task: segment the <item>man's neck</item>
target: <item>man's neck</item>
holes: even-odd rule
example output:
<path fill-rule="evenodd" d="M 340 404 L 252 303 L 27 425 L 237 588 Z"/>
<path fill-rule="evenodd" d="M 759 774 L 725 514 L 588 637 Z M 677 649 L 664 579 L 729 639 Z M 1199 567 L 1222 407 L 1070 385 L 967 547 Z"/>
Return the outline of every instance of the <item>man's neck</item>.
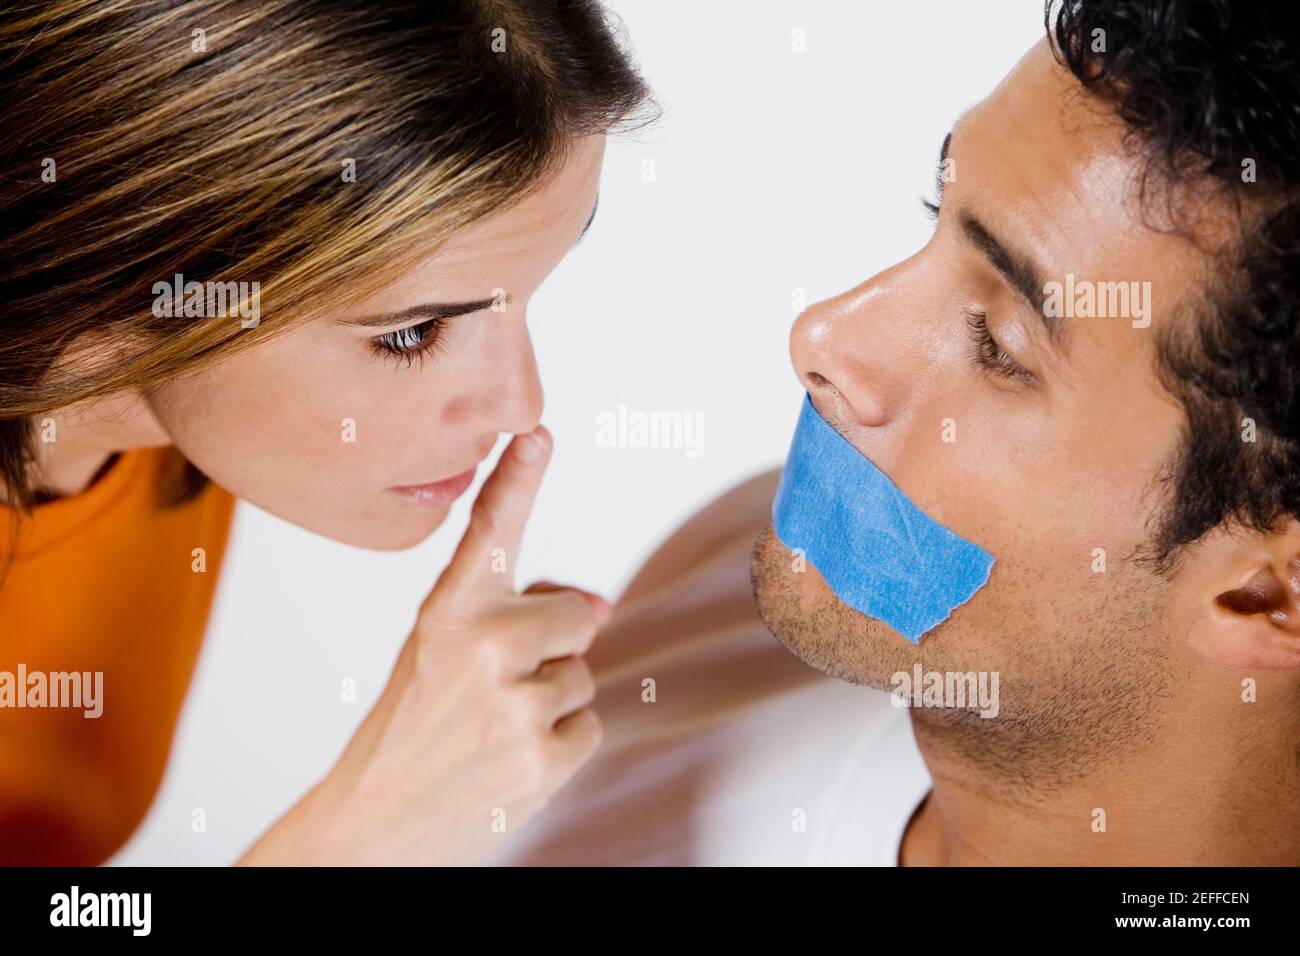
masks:
<path fill-rule="evenodd" d="M 903 866 L 952 865 L 1300 865 L 1300 795 L 1294 762 L 1286 759 L 1287 748 L 1248 754 L 1221 736 L 1216 747 L 1202 733 L 1118 758 L 1042 798 L 1041 791 L 1022 791 L 1023 782 L 1010 773 L 1002 782 L 952 756 L 929 727 L 919 726 L 913 713 L 914 730 L 933 781 L 933 789 L 905 829 L 898 857 Z"/>

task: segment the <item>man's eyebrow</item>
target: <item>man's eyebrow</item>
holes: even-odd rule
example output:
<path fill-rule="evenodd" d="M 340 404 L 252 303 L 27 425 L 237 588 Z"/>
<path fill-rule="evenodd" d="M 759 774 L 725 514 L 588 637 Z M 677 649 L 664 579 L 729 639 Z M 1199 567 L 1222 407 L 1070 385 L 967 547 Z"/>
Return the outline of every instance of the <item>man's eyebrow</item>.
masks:
<path fill-rule="evenodd" d="M 941 203 L 943 194 L 943 188 L 945 180 L 945 165 L 948 159 L 949 149 L 953 134 L 951 129 L 943 139 L 935 171 L 935 196 Z"/>
<path fill-rule="evenodd" d="M 428 303 L 414 306 L 398 312 L 357 318 L 335 318 L 335 322 L 343 325 L 365 327 L 386 327 L 419 320 L 446 319 L 482 311 L 491 307 L 499 301 L 496 297 L 473 301 L 456 303 Z M 511 298 L 508 294 L 503 300 L 508 303 Z"/>
<path fill-rule="evenodd" d="M 1030 256 L 1011 248 L 992 234 L 978 218 L 968 211 L 962 211 L 959 218 L 962 233 L 988 260 L 1012 289 L 1043 321 L 1050 338 L 1054 344 L 1060 344 L 1063 329 L 1058 319 L 1046 315 L 1044 309 L 1045 284 L 1043 272 Z"/>
<path fill-rule="evenodd" d="M 942 200 L 943 190 L 945 179 L 944 175 L 946 171 L 945 167 L 949 158 L 951 142 L 956 131 L 970 110 L 962 112 L 953 123 L 949 130 L 945 135 L 942 141 L 935 172 L 936 179 L 935 188 L 935 195 L 937 199 Z"/>
<path fill-rule="evenodd" d="M 587 222 L 579 236 L 575 241 L 573 245 L 575 247 L 581 242 L 591 227 L 594 221 L 599 204 L 600 195 L 598 194 L 595 200 L 589 217 Z"/>

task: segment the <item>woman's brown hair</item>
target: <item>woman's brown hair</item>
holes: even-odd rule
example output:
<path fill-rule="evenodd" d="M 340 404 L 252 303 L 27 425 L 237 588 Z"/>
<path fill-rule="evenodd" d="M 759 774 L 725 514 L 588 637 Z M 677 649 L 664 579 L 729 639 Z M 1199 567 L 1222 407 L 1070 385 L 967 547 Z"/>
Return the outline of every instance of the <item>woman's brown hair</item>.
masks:
<path fill-rule="evenodd" d="M 338 305 L 339 289 L 364 296 L 468 223 L 518 198 L 561 161 L 574 136 L 609 129 L 644 114 L 647 92 L 600 5 L 592 0 L 19 0 L 0 14 L 0 123 L 5 142 L 0 169 L 0 482 L 8 506 L 27 512 L 35 496 L 36 424 L 59 409 L 129 388 L 149 388 Z M 259 282 L 261 322 L 246 329 L 240 319 L 156 317 L 153 286 L 178 274 L 202 283 Z M 76 363 L 60 361 L 74 341 L 96 344 Z"/>

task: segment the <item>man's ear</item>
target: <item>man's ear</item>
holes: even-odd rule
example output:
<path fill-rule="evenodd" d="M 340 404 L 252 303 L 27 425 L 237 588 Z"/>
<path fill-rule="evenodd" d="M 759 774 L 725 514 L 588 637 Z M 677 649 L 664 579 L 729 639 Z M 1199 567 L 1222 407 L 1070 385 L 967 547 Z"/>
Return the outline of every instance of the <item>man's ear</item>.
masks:
<path fill-rule="evenodd" d="M 1190 628 L 1189 644 L 1209 659 L 1235 668 L 1269 670 L 1300 669 L 1300 523 L 1289 521 L 1283 531 L 1265 536 L 1250 535 L 1237 539 L 1234 545 L 1219 552 L 1216 570 L 1205 578 L 1206 587 L 1198 598 L 1202 603 Z"/>

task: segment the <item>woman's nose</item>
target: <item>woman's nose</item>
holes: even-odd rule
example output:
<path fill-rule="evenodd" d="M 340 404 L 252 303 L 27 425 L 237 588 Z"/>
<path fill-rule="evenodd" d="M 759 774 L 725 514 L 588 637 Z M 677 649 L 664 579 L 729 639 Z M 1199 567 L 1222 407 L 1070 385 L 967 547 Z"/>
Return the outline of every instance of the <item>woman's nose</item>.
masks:
<path fill-rule="evenodd" d="M 443 425 L 476 431 L 483 434 L 519 434 L 531 431 L 540 423 L 544 402 L 543 391 L 529 334 L 523 320 L 504 322 L 483 335 L 477 344 L 474 361 L 461 370 L 462 381 L 458 396 L 445 400 L 442 415 Z"/>
<path fill-rule="evenodd" d="M 504 366 L 491 386 L 494 394 L 491 404 L 496 431 L 514 434 L 530 432 L 539 425 L 544 405 L 544 394 L 530 337 L 525 327 L 513 340 L 508 352 L 502 356 Z"/>

